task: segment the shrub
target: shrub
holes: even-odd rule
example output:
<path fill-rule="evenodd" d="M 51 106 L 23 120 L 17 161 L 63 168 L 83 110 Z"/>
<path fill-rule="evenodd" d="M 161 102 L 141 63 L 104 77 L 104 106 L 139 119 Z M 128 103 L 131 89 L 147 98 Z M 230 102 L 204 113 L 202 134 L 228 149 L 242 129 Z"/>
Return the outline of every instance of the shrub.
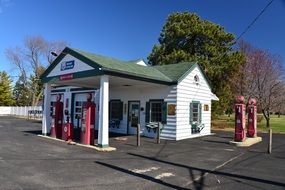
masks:
<path fill-rule="evenodd" d="M 263 115 L 257 115 L 257 121 L 258 123 L 262 121 L 263 119 Z"/>

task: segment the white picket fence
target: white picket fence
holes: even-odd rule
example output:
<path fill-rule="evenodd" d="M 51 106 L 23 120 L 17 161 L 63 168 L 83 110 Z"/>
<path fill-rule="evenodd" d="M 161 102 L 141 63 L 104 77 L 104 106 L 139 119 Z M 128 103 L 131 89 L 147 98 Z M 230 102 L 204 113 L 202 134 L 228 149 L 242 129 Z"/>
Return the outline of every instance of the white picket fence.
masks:
<path fill-rule="evenodd" d="M 0 117 L 2 114 L 2 116 L 6 115 L 17 116 L 29 118 L 38 118 L 38 119 L 42 118 L 42 107 L 40 106 L 26 106 L 20 107 L 4 106 L 0 106 Z"/>

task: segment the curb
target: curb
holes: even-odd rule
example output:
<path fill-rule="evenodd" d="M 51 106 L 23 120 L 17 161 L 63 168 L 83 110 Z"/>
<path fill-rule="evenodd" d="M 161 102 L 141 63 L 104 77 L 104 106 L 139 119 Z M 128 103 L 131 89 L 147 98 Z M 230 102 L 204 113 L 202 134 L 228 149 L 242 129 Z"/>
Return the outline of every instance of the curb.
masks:
<path fill-rule="evenodd" d="M 116 151 L 116 148 L 114 147 L 107 147 L 103 148 L 99 147 L 96 145 L 94 146 L 90 145 L 86 145 L 74 142 L 75 141 L 67 141 L 55 138 L 48 136 L 42 135 L 38 135 L 36 136 L 48 139 L 53 140 L 60 142 L 63 142 L 69 145 L 76 145 L 82 147 L 84 147 L 97 150 L 97 151 L 104 152 Z"/>
<path fill-rule="evenodd" d="M 253 138 L 247 138 L 243 141 L 242 142 L 230 141 L 229 144 L 234 145 L 238 147 L 248 147 L 253 145 L 262 141 L 262 138 L 260 137 L 255 137 Z"/>

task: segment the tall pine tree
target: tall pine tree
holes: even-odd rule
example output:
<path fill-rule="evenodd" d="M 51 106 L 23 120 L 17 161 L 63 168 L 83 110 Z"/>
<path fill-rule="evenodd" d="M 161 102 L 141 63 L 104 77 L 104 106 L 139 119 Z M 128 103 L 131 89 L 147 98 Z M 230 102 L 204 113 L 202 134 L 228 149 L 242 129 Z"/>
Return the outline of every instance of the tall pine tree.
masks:
<path fill-rule="evenodd" d="M 32 102 L 31 99 L 31 91 L 29 89 L 27 82 L 25 80 L 23 75 L 21 75 L 15 85 L 15 86 L 13 90 L 13 95 L 17 106 L 30 106 Z"/>
<path fill-rule="evenodd" d="M 14 105 L 15 101 L 13 100 L 12 89 L 12 81 L 8 75 L 5 71 L 1 71 L 3 72 L 0 72 L 0 106 L 10 106 Z"/>
<path fill-rule="evenodd" d="M 232 47 L 235 41 L 235 36 L 232 34 L 225 31 L 221 26 L 206 20 L 201 19 L 198 15 L 186 12 L 184 13 L 176 13 L 169 15 L 165 24 L 160 34 L 159 40 L 159 44 L 154 45 L 152 51 L 148 57 L 149 63 L 153 65 L 173 64 L 188 61 L 198 61 L 198 62 L 209 78 L 212 84 L 213 92 L 216 93 L 220 100 L 219 102 L 214 102 L 213 107 L 213 111 L 216 113 L 221 113 L 227 109 L 232 103 L 233 94 L 232 93 L 228 81 L 237 70 L 240 63 L 244 62 L 244 57 L 240 52 L 234 51 Z"/>

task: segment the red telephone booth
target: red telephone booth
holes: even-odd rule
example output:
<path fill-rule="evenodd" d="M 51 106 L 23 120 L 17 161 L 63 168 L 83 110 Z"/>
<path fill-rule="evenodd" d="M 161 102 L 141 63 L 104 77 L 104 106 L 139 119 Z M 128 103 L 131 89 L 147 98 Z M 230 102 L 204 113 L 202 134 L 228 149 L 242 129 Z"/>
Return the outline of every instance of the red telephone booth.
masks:
<path fill-rule="evenodd" d="M 244 98 L 243 96 L 239 96 L 236 98 L 235 111 L 235 138 L 234 138 L 237 142 L 245 140 L 246 135 L 245 126 L 245 111 L 246 107 L 244 103 Z"/>
<path fill-rule="evenodd" d="M 82 116 L 81 137 L 81 143 L 84 144 L 90 145 L 94 145 L 94 133 L 95 115 L 95 107 L 96 107 L 93 101 L 91 101 L 92 99 L 92 95 L 93 94 L 89 93 L 87 99 L 87 103 L 86 101 L 83 105 Z"/>
<path fill-rule="evenodd" d="M 257 114 L 256 99 L 252 98 L 249 98 L 247 112 L 248 110 L 248 123 L 247 136 L 250 137 L 256 137 L 257 135 Z"/>
<path fill-rule="evenodd" d="M 63 103 L 59 100 L 61 100 L 61 96 L 62 95 L 58 94 L 56 100 L 56 101 L 52 108 L 52 124 L 50 134 L 52 137 L 61 138 L 62 134 L 63 112 Z"/>

